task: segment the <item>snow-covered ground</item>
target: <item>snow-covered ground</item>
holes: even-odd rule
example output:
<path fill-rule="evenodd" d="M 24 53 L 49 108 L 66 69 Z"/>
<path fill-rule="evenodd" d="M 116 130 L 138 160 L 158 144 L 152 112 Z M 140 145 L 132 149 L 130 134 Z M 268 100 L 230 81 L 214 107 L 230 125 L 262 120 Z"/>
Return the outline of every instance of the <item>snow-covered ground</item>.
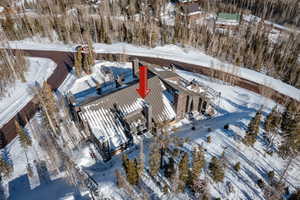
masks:
<path fill-rule="evenodd" d="M 51 75 L 56 67 L 56 63 L 49 59 L 41 58 L 28 57 L 28 70 L 25 74 L 26 82 L 24 83 L 19 80 L 9 86 L 7 92 L 5 96 L 0 98 L 0 127 L 4 125 L 8 121 L 28 103 L 32 99 L 32 95 L 30 92 L 29 87 L 37 82 L 41 85 Z"/>
<path fill-rule="evenodd" d="M 220 156 L 224 149 L 226 158 L 230 167 L 226 169 L 224 182 L 218 184 L 210 183 L 210 191 L 214 197 L 219 197 L 222 199 L 250 199 L 257 200 L 264 199 L 262 191 L 256 184 L 257 179 L 261 178 L 262 180 L 267 181 L 267 177 L 266 173 L 271 170 L 275 171 L 277 177 L 283 172 L 286 162 L 275 153 L 271 156 L 264 151 L 265 147 L 260 134 L 254 148 L 247 147 L 240 141 L 244 134 L 249 121 L 254 115 L 257 110 L 263 106 L 263 111 L 264 117 L 275 106 L 275 102 L 259 95 L 244 89 L 227 85 L 220 81 L 211 79 L 211 78 L 185 71 L 177 70 L 178 74 L 189 80 L 195 79 L 200 82 L 207 85 L 221 93 L 221 99 L 215 99 L 218 113 L 214 118 L 193 122 L 188 120 L 184 120 L 179 123 L 181 125 L 174 134 L 180 137 L 186 138 L 190 138 L 192 142 L 184 144 L 184 149 L 191 150 L 193 145 L 201 143 L 206 150 L 205 156 L 208 164 L 212 156 Z M 47 184 L 41 181 L 34 164 L 34 177 L 28 177 L 26 173 L 26 157 L 16 138 L 15 140 L 4 149 L 2 153 L 8 156 L 13 163 L 15 167 L 13 175 L 9 180 L 5 180 L 6 193 L 10 195 L 11 199 L 20 200 L 35 200 L 43 199 L 47 200 L 70 199 L 74 199 L 74 188 L 68 185 L 62 180 L 63 174 L 54 175 L 50 170 Z M 88 148 L 84 148 L 75 154 L 77 164 L 87 171 L 98 182 L 101 193 L 106 197 L 113 197 L 118 200 L 125 196 L 116 186 L 114 174 L 116 169 L 122 168 L 120 155 L 114 156 L 110 162 L 106 163 L 101 162 L 97 163 L 92 159 Z M 287 181 L 290 185 L 290 190 L 296 187 L 300 187 L 300 160 L 296 159 L 288 170 Z M 166 196 L 146 173 L 142 180 L 152 197 L 157 197 L 161 199 L 170 199 L 167 194 Z M 32 164 L 34 160 L 40 160 L 45 158 L 35 140 L 32 146 L 28 151 L 28 159 Z M 62 85 L 61 91 L 63 92 L 70 88 L 74 82 L 74 77 L 70 77 Z M 139 149 L 135 147 L 128 150 L 129 157 L 133 158 L 137 156 Z M 231 168 L 238 160 L 241 164 L 241 170 L 237 173 Z M 234 192 L 230 194 L 225 191 L 229 190 L 226 186 L 227 182 L 231 182 L 234 187 Z M 144 138 L 144 151 L 148 152 L 150 138 Z M 184 195 L 180 195 L 171 199 L 189 199 Z M 206 142 L 207 136 L 212 136 L 212 141 L 210 144 Z M 225 124 L 230 124 L 230 128 L 227 131 L 223 129 Z M 191 127 L 194 122 L 196 130 L 192 131 Z M 32 119 L 32 125 L 38 118 L 38 116 Z M 82 199 L 86 199 L 85 193 L 82 193 Z M 102 62 L 113 66 L 117 64 Z M 30 131 L 29 124 L 26 128 Z"/>
<path fill-rule="evenodd" d="M 293 29 L 280 25 L 267 20 L 264 20 L 264 24 L 265 23 L 269 25 L 271 25 L 275 28 L 285 31 L 293 33 L 295 33 L 299 34 L 300 32 L 300 30 L 296 29 Z M 244 14 L 243 19 L 248 22 L 253 22 L 258 23 L 262 21 L 263 20 L 259 17 L 252 15 L 245 15 Z"/>
<path fill-rule="evenodd" d="M 110 79 L 115 77 L 110 77 L 110 74 L 104 74 L 103 68 L 105 68 L 112 72 L 111 76 L 112 75 L 116 76 L 115 75 L 124 73 L 125 74 L 129 72 L 130 72 L 132 66 L 132 62 L 123 63 L 104 61 L 96 61 L 96 62 L 92 69 L 92 73 L 91 75 L 87 75 L 79 79 L 77 79 L 69 91 L 73 94 L 75 94 L 88 89 L 92 87 L 96 87 L 96 84 L 101 84 L 112 80 Z M 125 78 L 125 82 L 133 81 L 132 80 L 132 76 Z"/>
<path fill-rule="evenodd" d="M 28 38 L 23 40 L 15 41 L 9 41 L 9 43 L 7 44 L 3 44 L 0 46 L 16 49 L 25 49 L 46 51 L 47 50 L 52 51 L 50 50 L 57 51 L 75 51 L 75 49 L 76 45 L 69 45 L 63 44 L 63 42 L 56 41 L 54 42 L 51 41 L 47 38 L 34 37 L 32 38 Z"/>
<path fill-rule="evenodd" d="M 254 148 L 248 147 L 241 142 L 241 138 L 245 135 L 245 130 L 250 120 L 255 114 L 255 112 L 263 106 L 263 113 L 265 117 L 277 103 L 250 91 L 237 87 L 224 84 L 222 81 L 214 80 L 208 77 L 184 71 L 178 70 L 176 72 L 186 79 L 191 80 L 195 79 L 200 82 L 211 87 L 222 94 L 220 99 L 215 99 L 215 104 L 217 105 L 218 115 L 210 119 L 193 122 L 186 119 L 178 123 L 175 134 L 180 137 L 191 139 L 191 143 L 185 144 L 184 148 L 191 151 L 193 146 L 197 144 L 203 145 L 206 150 L 205 156 L 207 164 L 213 156 L 221 156 L 222 152 L 225 151 L 225 156 L 228 161 L 229 168 L 226 169 L 224 182 L 217 184 L 210 181 L 210 191 L 213 196 L 231 200 L 242 199 L 248 199 L 257 200 L 264 199 L 262 190 L 257 186 L 256 181 L 261 179 L 267 182 L 267 173 L 274 169 L 277 179 L 282 174 L 286 165 L 286 161 L 282 159 L 275 153 L 271 156 L 265 152 L 266 145 L 262 140 L 262 128 Z M 121 199 L 119 192 L 115 184 L 115 179 L 111 175 L 117 169 L 122 168 L 120 156 L 115 156 L 112 161 L 108 164 L 103 165 L 99 164 L 93 164 L 87 150 L 84 155 L 80 155 L 78 162 L 85 166 L 97 181 L 102 192 L 117 199 Z M 293 161 L 292 165 L 289 169 L 286 180 L 289 184 L 291 191 L 300 186 L 300 159 L 298 158 Z M 144 183 L 152 190 L 151 196 L 155 196 L 161 199 L 171 199 L 168 196 L 163 194 L 157 185 L 147 176 L 142 178 Z M 138 150 L 132 149 L 127 152 L 131 158 L 137 157 Z M 238 160 L 241 164 L 241 170 L 237 173 L 232 167 Z M 227 186 L 229 181 L 233 186 L 235 191 L 229 194 Z M 225 124 L 230 124 L 230 129 L 227 131 L 223 128 Z M 206 142 L 208 136 L 212 136 L 212 141 L 210 144 Z M 145 143 L 145 152 L 148 151 L 148 141 L 146 138 Z M 195 131 L 191 130 L 192 124 L 196 127 Z M 184 200 L 189 198 L 183 195 Z M 207 128 L 211 128 L 210 132 Z"/>
<path fill-rule="evenodd" d="M 210 160 L 212 156 L 221 156 L 222 152 L 225 151 L 225 155 L 231 166 L 226 170 L 224 184 L 212 184 L 210 188 L 214 196 L 224 199 L 263 199 L 263 192 L 257 187 L 256 180 L 261 179 L 267 182 L 267 173 L 273 169 L 278 178 L 283 172 L 287 162 L 281 158 L 275 153 L 271 156 L 265 152 L 266 146 L 262 139 L 262 123 L 260 127 L 260 134 L 253 148 L 245 146 L 240 140 L 245 134 L 246 128 L 250 120 L 263 105 L 263 112 L 264 116 L 269 113 L 276 104 L 271 100 L 241 88 L 224 85 L 219 81 L 213 82 L 207 77 L 183 71 L 177 71 L 180 75 L 189 80 L 195 79 L 211 87 L 222 94 L 220 99 L 215 101 L 219 106 L 219 116 L 214 118 L 196 122 L 196 131 L 190 131 L 191 125 L 184 126 L 175 134 L 181 137 L 191 139 L 193 144 L 200 144 L 207 150 L 205 159 Z M 290 185 L 290 189 L 294 189 L 300 187 L 300 158 L 296 158 L 289 169 L 286 180 Z M 226 182 L 230 182 L 234 185 L 235 191 L 233 194 L 227 195 Z M 236 173 L 232 166 L 238 162 L 242 163 L 240 173 Z M 225 124 L 230 124 L 229 131 L 223 128 Z M 207 136 L 211 136 L 212 143 L 207 143 Z M 186 148 L 192 148 L 188 144 Z M 211 131 L 207 130 L 211 127 Z"/>
<path fill-rule="evenodd" d="M 66 183 L 63 178 L 64 174 L 63 173 L 55 174 L 52 169 L 47 166 L 49 168 L 43 174 L 38 170 L 38 166 L 42 164 L 47 159 L 47 155 L 42 151 L 34 135 L 31 130 L 32 127 L 37 127 L 37 122 L 40 117 L 38 114 L 31 121 L 31 126 L 27 123 L 26 129 L 30 134 L 33 140 L 32 147 L 28 148 L 26 155 L 24 150 L 21 146 L 19 142 L 18 138 L 16 138 L 4 149 L 0 150 L 0 155 L 4 156 L 5 159 L 9 160 L 11 164 L 15 167 L 11 177 L 3 180 L 5 192 L 8 199 L 13 200 L 59 200 L 63 199 L 68 200 L 74 200 L 72 194 L 75 190 L 74 188 Z M 27 162 L 32 166 L 33 175 L 30 177 L 27 173 Z M 87 198 L 82 198 L 82 200 L 87 200 Z"/>
<path fill-rule="evenodd" d="M 94 48 L 95 52 L 100 53 L 113 53 L 133 55 L 168 59 L 192 64 L 199 65 L 223 71 L 234 74 L 238 76 L 269 87 L 281 93 L 296 99 L 300 102 L 300 90 L 279 80 L 258 72 L 245 68 L 236 66 L 225 62 L 210 56 L 199 50 L 192 48 L 182 48 L 175 45 L 168 45 L 154 48 L 138 47 L 130 44 L 124 43 L 115 43 L 113 44 L 94 44 Z M 11 48 L 25 49 L 46 50 L 69 51 L 74 51 L 74 46 L 60 44 L 46 43 L 39 43 L 28 40 L 23 41 L 19 41 L 9 42 Z"/>

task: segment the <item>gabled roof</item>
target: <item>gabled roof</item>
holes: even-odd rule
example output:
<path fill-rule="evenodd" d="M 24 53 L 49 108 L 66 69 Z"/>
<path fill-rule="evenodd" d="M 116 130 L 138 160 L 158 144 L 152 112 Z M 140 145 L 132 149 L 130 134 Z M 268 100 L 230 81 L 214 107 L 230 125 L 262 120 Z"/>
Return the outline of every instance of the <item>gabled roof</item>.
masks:
<path fill-rule="evenodd" d="M 80 106 L 81 111 L 79 113 L 80 118 L 88 123 L 94 135 L 100 140 L 109 142 L 112 149 L 116 148 L 127 141 L 125 128 L 117 114 L 121 115 L 121 117 L 125 117 L 135 111 L 143 108 L 145 101 L 152 106 L 153 122 L 159 123 L 174 119 L 176 114 L 168 100 L 163 93 L 163 84 L 157 76 L 154 76 L 149 79 L 148 85 L 151 90 L 149 95 L 144 100 L 139 97 L 136 91 L 138 87 L 138 82 L 132 85 L 114 92 L 84 105 Z M 115 108 L 116 104 L 119 113 L 114 112 Z"/>
<path fill-rule="evenodd" d="M 114 104 L 117 104 L 118 106 L 125 115 L 134 110 L 131 107 L 139 98 L 142 103 L 142 101 L 136 91 L 139 85 L 137 82 L 136 83 L 127 87 L 111 93 L 105 96 L 86 104 L 82 105 L 81 108 L 82 110 L 88 106 L 94 106 L 108 108 L 113 108 Z M 144 100 L 149 103 L 152 107 L 154 121 L 159 122 L 165 121 L 175 117 L 175 113 L 172 108 L 172 106 L 168 103 L 163 101 L 163 96 L 164 98 L 163 91 L 164 89 L 162 84 L 163 84 L 157 76 L 153 77 L 149 79 L 148 85 L 151 90 L 149 94 Z M 140 109 L 143 105 L 143 103 L 139 104 Z"/>
<path fill-rule="evenodd" d="M 189 3 L 181 5 L 181 7 L 183 14 L 191 15 L 192 14 L 200 12 L 200 8 L 198 3 L 196 3 L 192 2 L 194 3 Z"/>

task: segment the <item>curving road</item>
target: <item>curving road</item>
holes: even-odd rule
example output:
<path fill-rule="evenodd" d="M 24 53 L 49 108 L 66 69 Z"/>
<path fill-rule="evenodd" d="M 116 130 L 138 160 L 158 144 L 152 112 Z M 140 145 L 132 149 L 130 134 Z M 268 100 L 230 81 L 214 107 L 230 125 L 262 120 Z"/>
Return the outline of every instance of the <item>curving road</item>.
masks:
<path fill-rule="evenodd" d="M 58 88 L 62 83 L 64 81 L 73 65 L 73 53 L 69 52 L 46 51 L 24 50 L 27 55 L 33 57 L 39 57 L 51 59 L 57 64 L 57 66 L 53 73 L 47 80 L 47 81 L 54 90 Z M 37 105 L 35 100 L 33 99 L 9 121 L 0 128 L 0 149 L 4 147 L 12 140 L 16 137 L 16 131 L 14 122 L 17 118 L 23 126 L 26 124 L 26 119 L 31 119 L 38 109 L 38 105 Z"/>
<path fill-rule="evenodd" d="M 129 55 L 129 60 L 136 58 L 143 61 L 154 64 L 167 66 L 171 64 L 174 64 L 180 69 L 197 73 L 223 80 L 237 86 L 241 87 L 270 98 L 279 103 L 284 104 L 292 98 L 278 92 L 273 89 L 245 79 L 236 76 L 232 74 L 213 69 L 198 65 L 189 64 L 182 62 L 174 61 L 165 59 L 137 56 L 133 56 Z M 74 59 L 72 52 L 52 51 L 28 50 L 23 50 L 28 56 L 37 57 L 47 58 L 52 60 L 57 63 L 57 67 L 53 73 L 48 79 L 47 81 L 54 90 L 58 88 L 62 83 L 65 79 L 72 68 Z M 35 99 L 33 99 L 13 118 L 10 121 L 0 128 L 0 148 L 4 147 L 12 140 L 16 137 L 16 132 L 14 122 L 15 119 L 17 119 L 25 126 L 26 120 L 32 118 L 35 113 L 38 109 Z M 115 60 L 120 60 L 120 56 L 125 56 L 118 54 L 105 54 L 97 54 L 97 59 L 106 59 L 108 60 L 112 58 Z"/>

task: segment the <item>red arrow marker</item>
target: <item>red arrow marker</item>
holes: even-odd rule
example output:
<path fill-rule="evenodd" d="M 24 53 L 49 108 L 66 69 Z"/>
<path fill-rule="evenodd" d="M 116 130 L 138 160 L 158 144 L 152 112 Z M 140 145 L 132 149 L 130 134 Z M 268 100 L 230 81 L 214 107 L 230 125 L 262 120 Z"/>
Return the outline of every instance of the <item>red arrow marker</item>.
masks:
<path fill-rule="evenodd" d="M 150 90 L 148 87 L 148 80 L 147 67 L 145 66 L 140 66 L 139 69 L 139 87 L 140 88 L 136 89 L 138 93 L 143 99 L 149 94 Z"/>

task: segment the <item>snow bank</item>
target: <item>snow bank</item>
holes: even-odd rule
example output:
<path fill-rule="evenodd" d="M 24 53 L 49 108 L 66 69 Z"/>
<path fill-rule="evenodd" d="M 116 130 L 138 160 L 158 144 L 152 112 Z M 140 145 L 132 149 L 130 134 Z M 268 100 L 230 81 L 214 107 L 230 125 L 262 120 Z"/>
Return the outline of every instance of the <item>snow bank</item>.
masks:
<path fill-rule="evenodd" d="M 175 45 L 168 45 L 154 48 L 140 47 L 125 43 L 105 44 L 99 44 L 94 44 L 95 52 L 100 53 L 124 53 L 130 55 L 142 56 L 167 59 L 191 64 L 200 65 L 206 67 L 215 69 L 234 74 L 240 77 L 269 87 L 283 94 L 291 97 L 296 99 L 300 102 L 300 90 L 279 80 L 258 72 L 248 69 L 236 66 L 225 62 L 207 55 L 199 50 L 192 48 L 188 48 L 184 49 L 179 47 Z M 66 45 L 60 44 L 54 44 L 36 43 L 32 41 L 16 41 L 8 43 L 11 48 L 26 49 L 45 50 L 68 51 L 73 51 L 74 47 Z"/>
<path fill-rule="evenodd" d="M 138 47 L 129 44 L 121 43 L 111 44 L 113 45 L 101 44 L 95 44 L 94 46 L 97 53 L 124 53 L 124 48 L 126 54 L 159 58 L 168 59 L 202 66 L 215 69 L 234 74 L 240 77 L 266 86 L 274 89 L 281 93 L 296 99 L 300 102 L 300 90 L 279 80 L 258 72 L 248 69 L 229 64 L 207 55 L 200 51 L 192 48 L 188 49 L 183 49 L 175 45 L 167 45 L 162 47 L 158 47 L 151 49 L 150 48 Z"/>
<path fill-rule="evenodd" d="M 52 42 L 47 38 L 34 37 L 32 38 L 28 38 L 23 40 L 17 41 L 9 41 L 8 44 L 1 44 L 2 47 L 6 48 L 31 50 L 35 50 L 62 51 L 74 51 L 76 46 L 77 45 L 67 45 L 57 41 L 56 43 Z"/>
<path fill-rule="evenodd" d="M 27 58 L 29 65 L 28 70 L 25 75 L 27 82 L 23 84 L 19 79 L 13 84 L 9 87 L 8 91 L 5 97 L 0 98 L 0 127 L 6 123 L 18 112 L 32 99 L 32 95 L 29 90 L 29 86 L 37 82 L 42 84 L 53 72 L 56 67 L 56 63 L 49 59 L 39 58 L 35 58 L 31 57 Z"/>

